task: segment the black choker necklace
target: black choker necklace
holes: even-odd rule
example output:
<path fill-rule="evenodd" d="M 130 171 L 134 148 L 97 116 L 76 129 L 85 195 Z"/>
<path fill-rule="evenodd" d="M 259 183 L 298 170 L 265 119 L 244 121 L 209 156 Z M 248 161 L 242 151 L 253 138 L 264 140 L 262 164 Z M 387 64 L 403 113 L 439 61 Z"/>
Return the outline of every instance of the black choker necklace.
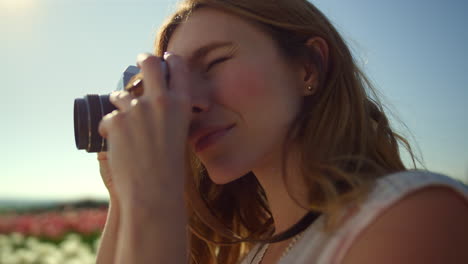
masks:
<path fill-rule="evenodd" d="M 300 233 L 309 227 L 320 215 L 320 213 L 313 212 L 309 212 L 289 229 L 283 232 L 282 232 L 275 236 L 265 241 L 265 243 L 274 243 L 286 240 Z"/>
<path fill-rule="evenodd" d="M 302 232 L 310 226 L 320 215 L 320 213 L 313 212 L 309 212 L 290 228 L 287 230 L 277 235 L 276 235 L 269 239 L 264 241 L 264 243 L 274 243 L 286 240 L 293 237 L 298 234 Z M 253 261 L 262 248 L 263 247 L 259 247 L 259 248 L 253 257 L 252 260 Z"/>

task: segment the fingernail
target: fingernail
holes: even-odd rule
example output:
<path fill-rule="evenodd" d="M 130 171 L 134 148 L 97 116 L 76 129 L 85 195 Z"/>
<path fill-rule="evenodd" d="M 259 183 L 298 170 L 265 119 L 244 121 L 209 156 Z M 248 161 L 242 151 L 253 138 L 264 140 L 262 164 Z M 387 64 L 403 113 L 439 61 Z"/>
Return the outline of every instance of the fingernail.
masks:
<path fill-rule="evenodd" d="M 150 53 L 142 53 L 138 55 L 137 58 L 137 66 L 140 67 L 141 67 L 141 62 L 142 62 L 148 58 L 149 57 L 154 55 Z"/>
<path fill-rule="evenodd" d="M 174 54 L 170 52 L 164 52 L 163 58 L 166 60 L 167 58 L 168 57 Z"/>

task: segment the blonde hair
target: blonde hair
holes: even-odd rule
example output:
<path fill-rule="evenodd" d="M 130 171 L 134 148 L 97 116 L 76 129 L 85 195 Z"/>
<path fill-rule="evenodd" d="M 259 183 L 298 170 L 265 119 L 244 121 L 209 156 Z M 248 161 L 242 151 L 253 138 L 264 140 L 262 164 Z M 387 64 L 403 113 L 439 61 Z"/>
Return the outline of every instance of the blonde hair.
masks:
<path fill-rule="evenodd" d="M 399 143 L 406 147 L 414 163 L 414 157 L 407 141 L 392 130 L 373 86 L 359 68 L 345 42 L 329 20 L 312 4 L 304 0 L 278 0 L 274 1 L 252 0 L 186 0 L 181 3 L 178 9 L 161 28 L 155 43 L 155 54 L 161 57 L 166 50 L 171 37 L 177 26 L 187 20 L 196 9 L 208 7 L 227 12 L 249 21 L 272 36 L 282 54 L 293 62 L 311 62 L 319 69 L 320 85 L 315 95 L 305 97 L 301 110 L 288 134 L 288 140 L 300 146 L 301 173 L 308 190 L 307 194 L 299 198 L 308 210 L 322 213 L 326 220 L 325 231 L 332 231 L 339 223 L 339 210 L 351 204 L 357 204 L 365 198 L 376 179 L 388 173 L 406 170 L 399 153 Z M 268 238 L 274 229 L 273 222 L 264 191 L 252 173 L 248 174 L 233 182 L 223 185 L 216 185 L 210 179 L 203 165 L 194 155 L 189 154 L 188 160 L 191 171 L 186 179 L 186 203 L 188 210 L 191 263 L 237 263 L 253 246 L 256 241 Z M 325 63 L 319 53 L 307 47 L 305 43 L 310 37 L 320 37 L 327 42 L 329 49 L 329 59 Z M 287 180 L 283 161 L 284 180 Z M 285 155 L 289 150 L 284 146 Z"/>

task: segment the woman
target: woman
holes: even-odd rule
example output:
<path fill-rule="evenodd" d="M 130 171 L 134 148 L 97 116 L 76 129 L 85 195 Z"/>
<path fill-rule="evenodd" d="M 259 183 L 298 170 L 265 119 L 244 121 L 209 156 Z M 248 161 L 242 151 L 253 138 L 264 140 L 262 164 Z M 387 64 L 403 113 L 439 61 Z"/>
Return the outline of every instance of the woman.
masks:
<path fill-rule="evenodd" d="M 399 153 L 399 143 L 411 151 L 406 140 L 393 131 L 370 83 L 357 66 L 346 44 L 325 16 L 310 3 L 302 0 L 186 0 L 160 30 L 155 46 L 155 55 L 143 54 L 137 57 L 144 88 L 130 86 L 127 91 L 114 93 L 110 100 L 120 109 L 104 117 L 99 132 L 109 141 L 109 151 L 98 155 L 102 176 L 110 194 L 111 206 L 98 257 L 98 263 L 310 263 L 468 263 L 468 255 L 465 249 L 468 242 L 468 188 L 445 176 L 422 171 L 409 171 L 402 162 Z M 168 79 L 163 64 L 158 57 L 164 57 L 169 73 Z"/>

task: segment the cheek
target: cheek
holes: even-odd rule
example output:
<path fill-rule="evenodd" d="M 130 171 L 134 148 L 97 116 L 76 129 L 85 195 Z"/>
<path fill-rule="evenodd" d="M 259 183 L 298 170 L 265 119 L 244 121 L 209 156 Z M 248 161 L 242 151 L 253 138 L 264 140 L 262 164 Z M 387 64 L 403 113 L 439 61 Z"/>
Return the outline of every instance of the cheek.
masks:
<path fill-rule="evenodd" d="M 218 95 L 220 99 L 228 104 L 243 105 L 249 104 L 249 102 L 257 102 L 266 96 L 268 90 L 268 86 L 262 73 L 250 68 L 245 68 L 237 67 L 239 68 L 234 68 L 224 74 L 222 78 L 220 78 Z"/>

